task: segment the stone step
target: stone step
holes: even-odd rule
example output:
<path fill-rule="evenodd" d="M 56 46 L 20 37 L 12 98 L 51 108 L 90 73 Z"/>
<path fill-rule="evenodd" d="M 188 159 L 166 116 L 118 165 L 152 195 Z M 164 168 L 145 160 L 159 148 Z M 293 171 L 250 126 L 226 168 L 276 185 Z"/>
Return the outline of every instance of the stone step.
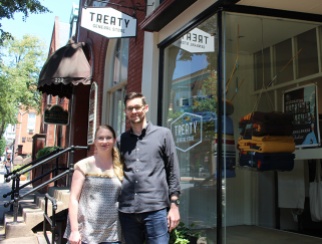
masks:
<path fill-rule="evenodd" d="M 44 221 L 45 198 L 44 194 L 34 194 L 34 196 L 30 196 L 23 200 L 19 201 L 19 208 L 17 222 L 12 222 L 14 221 L 12 212 L 5 213 L 4 219 L 5 235 L 6 239 L 24 237 L 31 237 L 35 235 L 32 231 L 33 228 L 39 224 Z M 48 190 L 50 195 L 54 197 L 57 201 L 57 205 L 56 214 L 68 208 L 69 196 L 69 189 L 65 188 L 58 187 L 53 187 Z M 50 217 L 52 214 L 52 203 L 48 200 L 47 212 Z M 42 237 L 38 237 L 38 239 L 44 239 L 42 232 Z"/>
<path fill-rule="evenodd" d="M 4 223 L 5 229 L 5 235 L 6 239 L 16 238 L 23 237 L 29 237 L 34 236 L 34 234 L 29 226 L 28 227 L 24 221 L 23 222 L 23 217 L 19 216 L 17 218 L 17 222 L 14 222 L 14 217 L 10 214 L 5 214 L 5 219 Z"/>
<path fill-rule="evenodd" d="M 32 235 L 34 236 L 23 237 L 19 237 L 7 239 L 2 240 L 1 243 L 2 244 L 46 244 L 46 242 L 40 242 L 36 235 Z"/>

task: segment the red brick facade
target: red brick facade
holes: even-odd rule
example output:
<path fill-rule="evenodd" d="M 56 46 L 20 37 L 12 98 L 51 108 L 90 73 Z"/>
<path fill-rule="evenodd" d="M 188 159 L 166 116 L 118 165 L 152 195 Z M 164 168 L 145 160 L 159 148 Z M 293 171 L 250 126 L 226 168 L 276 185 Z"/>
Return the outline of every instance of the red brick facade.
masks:
<path fill-rule="evenodd" d="M 93 71 L 93 76 L 92 80 L 98 83 L 98 104 L 97 123 L 99 124 L 102 118 L 102 111 L 104 72 L 105 62 L 109 39 L 101 35 L 80 27 L 79 32 L 79 39 L 78 41 L 90 44 L 91 50 L 90 64 L 91 64 Z M 127 91 L 141 91 L 142 68 L 144 36 L 144 31 L 137 27 L 137 36 L 130 39 L 129 56 L 128 76 Z M 88 102 L 88 93 L 90 87 L 83 89 L 79 88 L 75 89 L 75 112 L 72 116 L 72 121 L 71 119 L 74 137 L 71 144 L 76 145 L 86 145 L 87 132 Z M 141 11 L 136 11 L 135 16 L 133 16 L 133 10 L 127 8 L 110 6 L 120 11 L 137 18 L 138 24 L 145 18 L 145 12 Z M 135 1 L 143 6 L 145 6 L 145 1 L 143 0 Z M 92 153 L 94 149 L 92 147 L 88 153 Z M 126 4 L 130 4 L 129 0 Z"/>

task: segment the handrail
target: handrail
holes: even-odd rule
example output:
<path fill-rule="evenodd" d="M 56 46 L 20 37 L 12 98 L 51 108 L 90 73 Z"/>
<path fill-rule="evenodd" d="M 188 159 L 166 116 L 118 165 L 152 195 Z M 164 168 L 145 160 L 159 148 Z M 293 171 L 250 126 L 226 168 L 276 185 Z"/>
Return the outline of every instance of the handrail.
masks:
<path fill-rule="evenodd" d="M 52 197 L 47 193 L 45 195 L 45 208 L 44 215 L 43 228 L 44 236 L 46 240 L 47 243 L 50 243 L 49 238 L 46 231 L 46 223 L 48 222 L 51 228 L 52 236 L 51 240 L 52 239 L 51 243 L 53 244 L 55 243 L 56 235 L 55 231 L 56 229 L 56 217 L 57 203 L 56 199 Z M 48 212 L 48 198 L 52 203 L 52 219 L 49 217 Z"/>
<path fill-rule="evenodd" d="M 16 184 L 16 179 L 19 179 L 21 174 L 23 174 L 21 171 L 26 168 L 33 164 L 35 164 L 42 160 L 43 160 L 55 154 L 60 150 L 62 149 L 57 148 L 57 149 L 50 153 L 27 164 L 24 165 L 18 169 L 4 175 L 5 181 L 6 182 L 10 182 L 11 179 L 12 181 L 12 191 L 10 192 L 12 201 L 14 198 L 14 189 L 20 184 Z M 21 189 L 30 184 L 42 178 L 47 175 L 47 174 L 45 175 L 40 176 L 42 177 L 38 177 L 22 187 L 22 186 L 20 187 Z M 9 193 L 3 195 L 3 198 L 6 198 L 9 194 Z M 11 211 L 13 211 L 13 205 L 11 205 L 10 210 Z M 19 175 L 16 174 L 20 171 Z"/>
<path fill-rule="evenodd" d="M 3 204 L 7 208 L 10 204 L 13 208 L 13 212 L 14 218 L 13 222 L 17 223 L 18 209 L 18 202 L 25 197 L 35 192 L 49 184 L 58 180 L 69 174 L 70 179 L 74 169 L 73 154 L 75 150 L 83 150 L 88 149 L 88 146 L 71 146 L 67 148 L 62 150 L 56 150 L 46 156 L 36 160 L 6 175 L 6 181 L 12 180 L 12 190 L 2 196 L 5 198 L 11 194 L 11 200 Z M 58 169 L 54 169 L 41 175 L 35 179 L 28 182 L 21 186 L 20 185 L 20 176 L 34 169 L 47 163 L 52 160 L 68 152 L 72 153 L 69 158 L 67 168 L 63 172 L 58 174 L 29 191 L 22 195 L 20 195 L 20 191 L 29 185 Z M 69 186 L 70 181 L 66 183 Z"/>
<path fill-rule="evenodd" d="M 22 195 L 19 194 L 17 197 L 17 199 L 11 200 L 9 202 L 5 202 L 4 205 L 6 207 L 7 207 L 12 204 L 14 204 L 15 201 L 18 201 L 31 194 L 37 191 L 45 186 L 62 178 L 66 175 L 70 173 L 70 170 L 67 170 L 57 176 L 41 184 L 36 187 L 32 188 L 33 189 L 29 191 Z"/>
<path fill-rule="evenodd" d="M 71 146 L 71 147 L 64 149 L 57 153 L 52 154 L 54 155 L 49 154 L 50 156 L 40 158 L 39 163 L 36 159 L 34 162 L 29 163 L 29 165 L 33 165 L 33 166 L 27 169 L 20 172 L 21 168 L 18 169 L 14 171 L 15 173 L 13 176 L 13 172 L 8 174 L 8 176 L 12 175 L 10 178 L 12 179 L 19 175 L 19 176 L 28 172 L 37 167 L 62 155 L 67 152 L 74 150 L 81 149 L 88 149 L 88 147 L 86 146 Z M 23 168 L 25 168 L 28 166 L 24 167 L 23 165 Z M 37 163 L 35 163 L 36 161 Z M 7 176 L 6 178 L 8 178 Z"/>
<path fill-rule="evenodd" d="M 31 162 L 22 166 L 18 169 L 14 170 L 11 172 L 4 175 L 4 176 L 9 183 L 10 179 L 9 176 L 13 175 L 22 170 L 30 166 L 31 165 L 35 164 L 44 159 L 46 159 L 51 156 L 55 154 L 61 150 L 63 149 L 58 148 L 52 152 Z M 8 177 L 9 179 L 7 179 Z"/>

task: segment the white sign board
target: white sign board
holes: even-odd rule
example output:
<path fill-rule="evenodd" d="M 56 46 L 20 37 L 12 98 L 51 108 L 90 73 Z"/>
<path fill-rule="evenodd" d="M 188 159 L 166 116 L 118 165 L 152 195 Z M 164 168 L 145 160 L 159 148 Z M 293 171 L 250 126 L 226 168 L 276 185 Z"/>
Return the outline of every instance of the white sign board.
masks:
<path fill-rule="evenodd" d="M 180 39 L 173 44 L 191 53 L 197 53 L 214 52 L 215 48 L 215 37 L 206 32 L 197 28 L 195 28 L 188 33 L 186 34 Z"/>
<path fill-rule="evenodd" d="M 100 34 L 108 38 L 113 38 L 132 37 L 136 36 L 137 21 L 138 20 L 134 18 L 115 9 L 111 8 L 91 8 L 87 7 L 82 9 L 81 26 L 96 33 Z"/>

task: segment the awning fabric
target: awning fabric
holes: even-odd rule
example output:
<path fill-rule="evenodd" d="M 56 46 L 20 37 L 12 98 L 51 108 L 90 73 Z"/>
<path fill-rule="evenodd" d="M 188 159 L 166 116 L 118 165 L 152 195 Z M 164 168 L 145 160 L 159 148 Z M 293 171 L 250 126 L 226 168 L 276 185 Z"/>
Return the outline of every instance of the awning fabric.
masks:
<path fill-rule="evenodd" d="M 39 76 L 38 86 L 38 90 L 47 94 L 50 94 L 54 96 L 65 97 L 70 98 L 72 93 L 72 86 L 80 84 L 90 85 L 91 79 L 91 68 L 87 58 L 84 52 L 84 48 L 86 47 L 86 43 L 80 42 L 78 43 L 71 43 L 59 49 L 47 60 L 42 69 Z"/>

